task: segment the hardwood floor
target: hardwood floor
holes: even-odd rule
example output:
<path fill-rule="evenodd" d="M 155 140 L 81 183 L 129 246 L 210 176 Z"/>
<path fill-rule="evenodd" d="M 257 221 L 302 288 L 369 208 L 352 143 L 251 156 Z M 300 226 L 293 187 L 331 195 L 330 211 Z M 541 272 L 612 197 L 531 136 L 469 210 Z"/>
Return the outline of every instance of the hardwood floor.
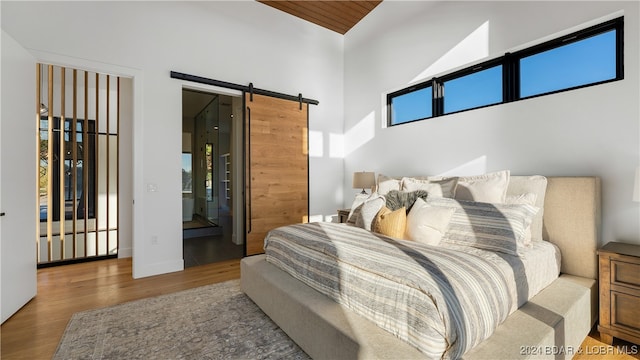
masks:
<path fill-rule="evenodd" d="M 138 299 L 160 295 L 239 278 L 240 274 L 239 259 L 189 268 L 184 271 L 133 280 L 131 269 L 131 258 L 106 260 L 48 268 L 38 270 L 38 295 L 2 325 L 0 331 L 1 340 L 0 355 L 1 359 L 50 359 L 56 350 L 59 341 L 73 313 L 85 310 L 109 306 Z"/>
<path fill-rule="evenodd" d="M 613 346 L 610 346 L 600 341 L 600 337 L 599 332 L 594 328 L 583 342 L 580 350 L 582 353 L 573 357 L 573 360 L 606 359 L 618 360 L 629 359 L 640 359 L 640 346 L 635 344 L 630 343 L 620 339 L 614 338 Z"/>
<path fill-rule="evenodd" d="M 1 340 L 0 357 L 7 360 L 14 359 L 50 359 L 54 353 L 67 324 L 73 313 L 80 311 L 113 305 L 142 298 L 160 295 L 239 278 L 240 274 L 239 260 L 230 260 L 224 262 L 189 268 L 183 271 L 134 280 L 131 276 L 131 258 L 106 260 L 38 270 L 38 295 L 2 325 L 0 330 Z M 573 360 L 608 359 L 618 360 L 631 359 L 640 359 L 639 346 L 616 339 L 613 347 L 600 342 L 598 331 L 593 330 L 581 345 L 582 354 L 576 355 Z M 626 354 L 618 350 L 626 350 Z M 635 351 L 633 355 L 628 354 Z"/>

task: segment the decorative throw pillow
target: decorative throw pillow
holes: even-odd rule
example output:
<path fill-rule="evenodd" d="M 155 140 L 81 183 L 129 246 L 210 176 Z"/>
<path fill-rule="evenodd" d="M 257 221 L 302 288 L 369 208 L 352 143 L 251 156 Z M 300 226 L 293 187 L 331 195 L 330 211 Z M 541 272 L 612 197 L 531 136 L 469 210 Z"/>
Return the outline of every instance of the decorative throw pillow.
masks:
<path fill-rule="evenodd" d="M 429 193 L 423 190 L 418 190 L 410 192 L 406 192 L 402 191 L 393 190 L 388 192 L 385 196 L 386 202 L 386 207 L 392 210 L 396 210 L 403 207 L 409 211 L 413 205 L 417 198 L 421 198 L 426 199 Z"/>
<path fill-rule="evenodd" d="M 452 207 L 456 209 L 450 221 L 449 228 L 443 237 L 441 242 L 475 247 L 482 249 L 501 252 L 512 255 L 518 256 L 518 248 L 523 247 L 527 229 L 539 208 L 524 204 L 504 204 L 475 202 L 442 198 L 428 198 L 426 203 L 438 206 Z"/>
<path fill-rule="evenodd" d="M 509 182 L 510 170 L 505 170 L 474 176 L 459 177 L 456 186 L 454 198 L 461 200 L 491 203 L 504 203 Z"/>
<path fill-rule="evenodd" d="M 422 198 L 418 198 L 407 216 L 406 233 L 405 238 L 429 245 L 438 245 L 449 226 L 451 218 L 456 209 L 451 207 L 434 206 L 426 203 Z"/>
<path fill-rule="evenodd" d="M 401 190 L 401 178 L 395 178 L 391 177 L 381 174 L 378 175 L 376 192 L 381 195 L 386 195 L 389 191 L 394 190 Z"/>
<path fill-rule="evenodd" d="M 402 207 L 394 211 L 384 206 L 377 215 L 374 224 L 373 231 L 387 236 L 402 239 L 404 238 L 407 220 L 406 209 Z"/>
<path fill-rule="evenodd" d="M 402 190 L 407 192 L 419 190 L 423 190 L 428 192 L 429 196 L 442 197 L 446 197 L 453 198 L 457 180 L 457 178 L 449 178 L 445 179 L 439 178 L 430 178 L 422 179 L 406 177 L 402 179 Z"/>

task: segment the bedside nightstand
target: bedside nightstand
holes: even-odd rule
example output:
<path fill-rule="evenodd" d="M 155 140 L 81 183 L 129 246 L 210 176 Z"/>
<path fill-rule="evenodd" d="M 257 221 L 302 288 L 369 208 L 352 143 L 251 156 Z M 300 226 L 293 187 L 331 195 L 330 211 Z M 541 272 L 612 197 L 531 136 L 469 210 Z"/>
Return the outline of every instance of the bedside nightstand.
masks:
<path fill-rule="evenodd" d="M 609 242 L 597 251 L 599 258 L 599 294 L 600 310 L 598 330 L 602 341 L 610 345 L 615 337 L 640 345 L 640 245 L 629 244 L 616 242 Z"/>
<path fill-rule="evenodd" d="M 346 223 L 348 219 L 349 214 L 351 210 L 352 209 L 339 209 L 338 212 L 338 219 L 340 223 Z"/>

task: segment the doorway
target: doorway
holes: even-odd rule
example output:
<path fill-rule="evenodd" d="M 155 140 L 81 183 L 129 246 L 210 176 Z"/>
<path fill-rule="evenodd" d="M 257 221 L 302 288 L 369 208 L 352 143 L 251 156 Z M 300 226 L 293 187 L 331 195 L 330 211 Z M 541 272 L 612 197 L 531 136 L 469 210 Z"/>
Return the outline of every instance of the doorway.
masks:
<path fill-rule="evenodd" d="M 243 216 L 236 216 L 237 207 L 232 204 L 236 196 L 234 182 L 239 176 L 234 176 L 234 169 L 242 169 L 235 164 L 237 159 L 241 159 L 241 151 L 235 151 L 241 140 L 236 137 L 241 134 L 241 125 L 235 124 L 242 119 L 241 98 L 228 95 L 189 89 L 182 89 L 182 188 L 183 252 L 185 267 L 189 267 L 242 257 L 244 252 L 242 236 L 236 236 L 237 221 Z"/>

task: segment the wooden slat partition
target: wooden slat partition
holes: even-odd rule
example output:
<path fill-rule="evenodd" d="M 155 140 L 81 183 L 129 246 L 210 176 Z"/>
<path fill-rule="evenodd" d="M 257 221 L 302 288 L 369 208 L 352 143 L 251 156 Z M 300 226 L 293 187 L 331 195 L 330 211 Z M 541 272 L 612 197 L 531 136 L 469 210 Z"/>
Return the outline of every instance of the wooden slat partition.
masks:
<path fill-rule="evenodd" d="M 73 68 L 73 80 L 72 119 L 73 119 L 71 128 L 72 132 L 72 163 L 76 165 L 78 160 L 77 155 L 77 70 Z M 78 256 L 77 251 L 77 210 L 75 205 L 72 212 L 72 252 L 74 258 Z M 72 171 L 72 184 L 77 184 L 77 171 Z M 72 198 L 77 200 L 77 185 L 73 187 Z"/>
<path fill-rule="evenodd" d="M 48 65 L 48 83 L 47 87 L 48 91 L 48 136 L 47 140 L 48 150 L 47 162 L 48 166 L 47 177 L 48 177 L 47 188 L 47 228 L 48 256 L 47 254 L 48 261 L 52 261 L 53 243 L 52 232 L 53 234 L 53 214 L 51 210 L 53 209 L 53 174 L 52 170 L 53 160 L 53 125 L 54 127 L 53 114 L 54 109 L 53 102 L 53 65 Z"/>
<path fill-rule="evenodd" d="M 42 96 L 42 91 L 41 87 L 42 79 L 42 64 L 36 64 L 36 110 L 37 108 L 36 117 L 36 128 L 38 131 L 37 154 L 41 154 L 41 149 L 42 135 L 40 129 L 41 111 L 41 107 L 43 104 L 41 100 Z M 39 261 L 41 255 L 40 251 L 40 226 L 36 226 L 36 260 Z M 37 207 L 39 210 L 40 204 L 40 183 L 38 180 L 35 191 L 38 193 L 37 202 Z M 41 169 L 40 162 L 41 160 L 39 155 L 38 162 L 38 168 L 37 175 L 40 180 L 40 174 Z M 40 216 L 38 213 L 38 220 Z"/>
<path fill-rule="evenodd" d="M 119 114 L 120 78 L 114 76 L 51 65 L 36 64 L 36 114 L 40 157 L 37 165 L 40 176 L 38 187 L 42 218 L 38 223 L 37 256 L 38 264 L 63 263 L 84 258 L 109 256 L 118 249 L 118 210 L 119 181 L 111 179 L 114 173 L 119 177 Z M 48 109 L 46 115 L 40 111 L 41 103 Z M 41 99 L 46 91 L 46 101 Z M 115 116 L 116 122 L 111 124 Z M 42 212 L 46 210 L 46 218 Z"/>
<path fill-rule="evenodd" d="M 116 194 L 119 194 L 120 188 L 120 136 L 116 136 L 116 145 L 118 150 L 116 154 L 117 154 L 116 168 Z M 120 96 L 118 96 L 116 101 L 118 102 L 116 106 L 117 112 L 116 129 L 116 133 L 120 135 Z M 117 199 L 118 203 L 118 209 L 116 213 L 116 224 L 120 224 L 120 215 L 119 208 L 120 204 L 118 195 Z M 116 237 L 117 251 L 119 251 L 120 238 L 119 236 L 120 232 L 118 230 L 116 233 Z M 117 93 L 120 94 L 120 79 L 118 76 L 117 81 Z"/>
<path fill-rule="evenodd" d="M 105 238 L 107 254 L 109 249 L 110 228 L 110 224 L 109 220 L 110 216 L 110 185 L 109 187 L 110 179 L 110 139 L 110 108 L 109 103 L 110 95 L 110 78 L 107 74 L 106 81 L 106 90 L 107 88 L 106 97 L 106 140 L 106 206 L 106 222 L 105 226 L 106 232 L 106 240 Z"/>
<path fill-rule="evenodd" d="M 59 223 L 59 235 L 60 259 L 65 259 L 65 232 L 66 210 L 65 181 L 63 181 L 65 173 L 65 162 L 66 157 L 65 144 L 65 129 L 66 125 L 65 108 L 65 68 L 60 68 L 60 110 L 59 133 L 59 147 L 58 151 L 59 163 L 59 206 L 60 210 Z"/>
<path fill-rule="evenodd" d="M 88 192 L 88 176 L 89 148 L 88 143 L 89 135 L 88 131 L 89 127 L 88 103 L 89 95 L 88 90 L 89 76 L 88 72 L 84 72 L 84 113 L 83 138 L 83 194 L 86 194 L 81 199 L 83 202 L 84 236 L 84 256 L 87 256 L 88 242 L 88 235 L 89 197 L 87 196 Z"/>
<path fill-rule="evenodd" d="M 95 75 L 95 159 L 100 159 L 100 134 L 99 136 L 100 122 L 99 95 L 100 77 L 97 72 Z M 99 251 L 99 221 L 100 217 L 99 204 L 99 195 L 94 200 L 95 228 L 95 254 L 97 255 Z M 95 162 L 95 182 L 96 196 L 99 192 L 99 184 L 100 174 L 98 161 Z"/>

